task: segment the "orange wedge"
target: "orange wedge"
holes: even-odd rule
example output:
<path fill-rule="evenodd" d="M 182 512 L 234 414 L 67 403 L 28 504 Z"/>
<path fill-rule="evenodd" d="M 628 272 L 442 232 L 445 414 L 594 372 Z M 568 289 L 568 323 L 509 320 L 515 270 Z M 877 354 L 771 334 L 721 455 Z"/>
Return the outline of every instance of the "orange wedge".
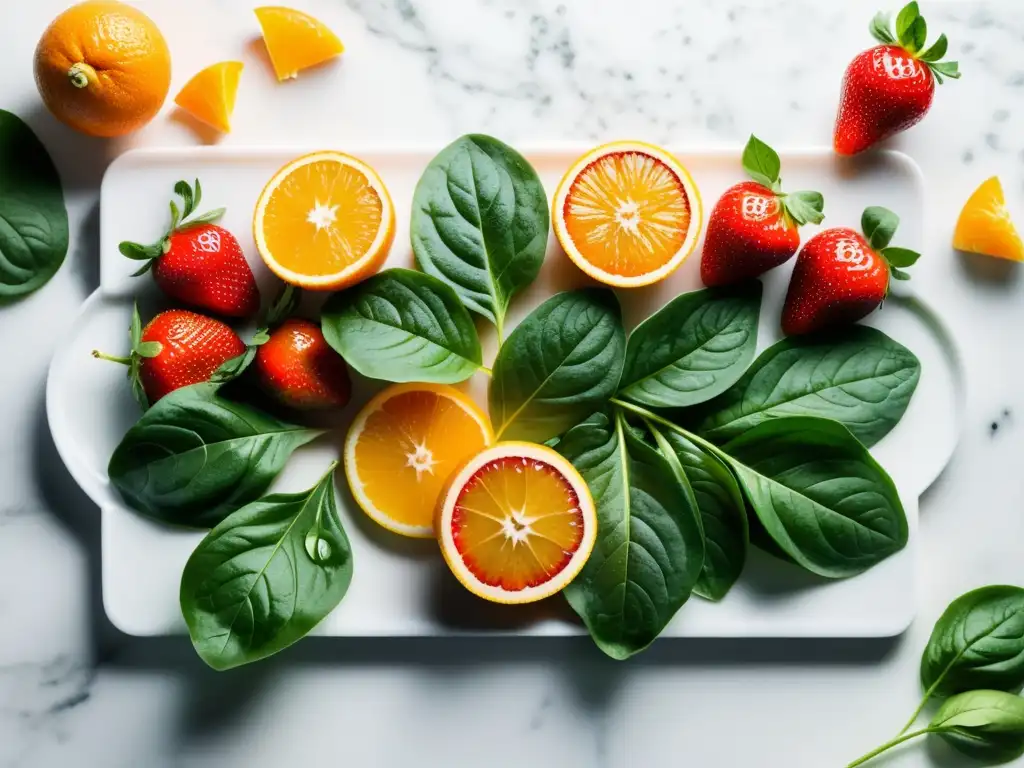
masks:
<path fill-rule="evenodd" d="M 960 250 L 1016 261 L 1024 261 L 1024 244 L 1012 221 L 1005 204 L 1005 196 L 999 177 L 992 177 L 983 183 L 972 195 L 961 212 L 954 235 L 954 247 Z"/>
<path fill-rule="evenodd" d="M 452 476 L 439 503 L 435 527 L 442 553 L 453 574 L 469 590 L 483 599 L 503 603 L 526 603 L 550 597 L 570 583 L 589 557 L 596 540 L 597 520 L 594 503 L 585 481 L 568 461 L 547 446 L 521 442 L 505 442 L 489 447 L 472 457 Z"/>
<path fill-rule="evenodd" d="M 377 395 L 360 411 L 347 434 L 344 451 L 345 470 L 350 488 L 357 503 L 376 522 L 394 532 L 410 537 L 432 537 L 434 512 L 445 481 L 460 464 L 494 440 L 488 418 L 467 395 L 449 385 L 415 384 L 393 385 Z"/>
<path fill-rule="evenodd" d="M 596 280 L 617 287 L 638 287 L 659 281 L 677 269 L 695 248 L 702 226 L 702 210 L 699 192 L 688 172 L 673 155 L 653 145 L 629 141 L 602 145 L 581 157 L 569 170 L 557 188 L 552 209 L 554 231 L 564 251 L 578 267 Z"/>
<path fill-rule="evenodd" d="M 280 169 L 268 183 L 258 199 L 254 215 L 254 236 L 257 248 L 268 267 L 285 282 L 313 290 L 334 290 L 354 284 L 377 271 L 386 258 L 394 237 L 395 221 L 394 207 L 384 183 L 373 169 L 358 159 L 339 152 L 323 151 L 300 157 Z"/>
<path fill-rule="evenodd" d="M 296 77 L 298 71 L 320 64 L 336 57 L 344 51 L 344 46 L 335 34 L 321 22 L 306 13 L 284 7 L 271 6 L 256 8 L 255 10 L 275 73 L 279 81 Z"/>
<path fill-rule="evenodd" d="M 184 86 L 175 98 L 175 104 L 199 120 L 224 133 L 231 132 L 230 121 L 235 105 L 238 86 L 244 65 L 237 61 L 227 61 L 211 65 L 198 73 Z"/>

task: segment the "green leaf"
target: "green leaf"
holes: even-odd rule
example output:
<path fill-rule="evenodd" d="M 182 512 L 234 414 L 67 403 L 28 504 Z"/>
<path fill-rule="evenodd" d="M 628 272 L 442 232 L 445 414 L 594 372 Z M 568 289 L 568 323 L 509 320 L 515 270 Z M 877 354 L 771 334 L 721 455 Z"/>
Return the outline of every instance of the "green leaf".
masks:
<path fill-rule="evenodd" d="M 948 40 L 945 34 L 941 34 L 934 44 L 918 57 L 923 61 L 931 63 L 940 61 L 946 55 L 948 48 Z"/>
<path fill-rule="evenodd" d="M 862 442 L 870 447 L 883 438 L 901 419 L 919 382 L 921 364 L 910 351 L 877 329 L 857 325 L 822 336 L 785 339 L 765 350 L 737 383 L 725 393 L 701 408 L 695 429 L 714 442 L 725 442 L 768 420 L 788 416 L 806 415 L 832 419 L 843 424 Z"/>
<path fill-rule="evenodd" d="M 929 63 L 929 66 L 936 75 L 941 84 L 941 75 L 953 79 L 958 79 L 962 76 L 959 67 L 958 62 L 953 61 L 947 62 L 939 62 Z"/>
<path fill-rule="evenodd" d="M 137 302 L 134 302 L 129 328 L 131 349 L 135 351 L 142 342 L 142 330 L 143 332 L 141 317 Z"/>
<path fill-rule="evenodd" d="M 499 438 L 542 442 L 561 433 L 604 405 L 617 389 L 623 365 L 625 338 L 618 303 L 613 293 L 606 289 L 584 289 L 555 295 L 532 312 L 513 332 L 502 346 L 495 361 L 489 392 L 490 417 Z"/>
<path fill-rule="evenodd" d="M 277 326 L 294 314 L 300 302 L 302 292 L 300 288 L 290 284 L 285 284 L 276 298 L 269 308 L 262 324 L 265 328 L 272 328 Z"/>
<path fill-rule="evenodd" d="M 913 22 L 907 32 L 905 41 L 901 41 L 908 52 L 914 54 L 921 50 L 926 43 L 927 37 L 927 25 L 924 17 L 918 16 Z"/>
<path fill-rule="evenodd" d="M 122 241 L 118 247 L 120 253 L 130 259 L 143 261 L 149 261 L 157 258 L 163 255 L 162 243 L 158 243 L 150 245 L 143 245 L 127 241 Z M 149 270 L 149 265 L 146 265 L 145 269 Z"/>
<path fill-rule="evenodd" d="M 242 354 L 228 360 L 219 366 L 210 377 L 209 382 L 223 384 L 238 378 L 246 371 L 255 359 L 260 344 L 265 343 L 265 339 L 259 343 L 251 343 Z"/>
<path fill-rule="evenodd" d="M 896 20 L 896 34 L 897 38 L 901 44 L 905 44 L 912 26 L 916 19 L 920 17 L 920 13 L 918 3 L 914 1 L 905 6 L 899 13 Z"/>
<path fill-rule="evenodd" d="M 896 41 L 891 32 L 891 15 L 884 12 L 878 12 L 872 20 L 870 27 L 870 32 L 876 39 L 885 44 L 894 44 Z"/>
<path fill-rule="evenodd" d="M 746 498 L 764 529 L 784 553 L 808 571 L 827 578 L 842 578 L 857 575 L 904 548 L 908 535 L 907 519 L 893 482 L 859 441 L 840 423 L 814 417 L 792 417 L 764 422 L 726 445 L 723 457 L 730 465 Z"/>
<path fill-rule="evenodd" d="M 899 225 L 899 217 L 890 210 L 877 206 L 872 206 L 864 210 L 862 217 L 862 230 L 872 249 L 881 250 L 888 246 Z"/>
<path fill-rule="evenodd" d="M 179 227 L 179 231 L 185 230 L 199 225 L 213 223 L 219 220 L 225 213 L 227 209 L 220 207 L 209 211 L 203 214 L 194 217 Z"/>
<path fill-rule="evenodd" d="M 473 320 L 453 289 L 435 277 L 407 269 L 391 269 L 383 272 L 350 289 L 333 295 L 325 304 L 322 315 L 322 326 L 326 341 L 353 367 L 364 376 L 396 382 L 456 383 L 469 378 L 482 364 L 481 346 Z"/>
<path fill-rule="evenodd" d="M 158 401 L 127 433 L 113 453 L 107 470 L 111 481 L 131 507 L 143 514 L 164 522 L 191 527 L 207 527 L 216 524 L 241 507 L 261 496 L 280 472 L 293 451 L 318 436 L 321 432 L 286 423 L 248 406 L 220 397 L 217 384 L 203 383 L 178 389 Z"/>
<path fill-rule="evenodd" d="M 754 357 L 762 289 L 759 282 L 753 281 L 730 290 L 704 290 L 679 295 L 639 325 L 629 336 L 619 391 L 620 397 L 651 407 L 685 407 L 706 401 L 724 391 L 738 379 Z"/>
<path fill-rule="evenodd" d="M 920 671 L 922 685 L 931 695 L 944 697 L 978 688 L 1018 691 L 1024 684 L 1024 589 L 1014 586 L 988 586 L 967 593 L 953 601 L 936 623 L 922 656 Z"/>
<path fill-rule="evenodd" d="M 702 569 L 703 541 L 696 512 L 665 458 L 627 429 L 621 413 L 612 420 L 601 414 L 566 432 L 557 449 L 576 466 L 590 487 L 598 512 L 598 538 L 592 554 L 576 579 L 564 591 L 570 606 L 581 616 L 597 645 L 610 657 L 623 660 L 649 646 L 689 597 Z"/>
<path fill-rule="evenodd" d="M 171 220 L 169 231 L 173 232 L 177 230 L 179 224 L 181 219 L 181 214 L 173 199 L 169 204 Z"/>
<path fill-rule="evenodd" d="M 341 602 L 350 584 L 353 571 L 352 551 L 337 511 L 332 468 L 309 492 L 274 494 L 248 504 L 225 519 L 206 536 L 187 561 L 181 579 L 180 604 L 194 647 L 202 659 L 214 669 L 225 670 L 271 656 L 304 637 Z"/>
<path fill-rule="evenodd" d="M 890 270 L 890 276 L 896 280 L 905 281 L 911 279 L 910 274 L 893 266 Z"/>
<path fill-rule="evenodd" d="M 431 161 L 415 189 L 411 225 L 413 250 L 420 269 L 450 284 L 469 309 L 487 318 L 501 330 L 510 298 L 534 280 L 543 262 L 548 239 L 549 215 L 547 196 L 535 170 L 517 151 L 490 136 L 468 135 L 455 140 Z"/>
<path fill-rule="evenodd" d="M 181 218 L 186 219 L 194 212 L 197 202 L 193 194 L 192 188 L 186 181 L 182 180 L 176 183 L 174 187 L 174 192 L 182 199 L 183 207 Z M 170 227 L 173 230 L 175 226 Z M 172 206 L 174 205 L 172 200 Z"/>
<path fill-rule="evenodd" d="M 738 580 L 746 561 L 749 535 L 744 500 L 734 477 L 726 465 L 715 456 L 701 449 L 693 442 L 679 433 L 667 430 L 658 430 L 665 445 L 679 463 L 693 491 L 705 538 L 705 556 L 702 571 L 693 592 L 710 600 L 721 600 Z"/>
<path fill-rule="evenodd" d="M 769 146 L 752 134 L 744 150 L 742 158 L 743 167 L 752 179 L 765 186 L 773 189 L 779 180 L 781 168 L 781 162 L 777 153 Z"/>
<path fill-rule="evenodd" d="M 886 247 L 881 252 L 891 266 L 902 268 L 913 266 L 920 257 L 920 253 L 909 249 L 897 247 Z"/>
<path fill-rule="evenodd" d="M 938 734 L 954 748 L 970 757 L 990 763 L 1003 762 L 1015 759 L 1024 753 L 1024 699 L 1014 694 L 992 690 L 974 690 L 957 695 L 947 700 L 936 713 L 929 726 L 929 731 Z"/>
<path fill-rule="evenodd" d="M 809 223 L 820 224 L 824 219 L 824 199 L 822 194 L 814 191 L 798 191 L 785 195 L 782 199 L 782 203 L 791 217 L 800 225 L 805 225 Z"/>
<path fill-rule="evenodd" d="M 60 178 L 46 149 L 27 125 L 14 114 L 0 109 L 0 298 L 10 298 L 29 294 L 48 282 L 61 266 L 67 254 L 69 239 L 68 220 Z"/>
<path fill-rule="evenodd" d="M 158 356 L 163 350 L 163 344 L 155 341 L 146 341 L 139 344 L 134 351 L 142 358 L 153 358 Z"/>

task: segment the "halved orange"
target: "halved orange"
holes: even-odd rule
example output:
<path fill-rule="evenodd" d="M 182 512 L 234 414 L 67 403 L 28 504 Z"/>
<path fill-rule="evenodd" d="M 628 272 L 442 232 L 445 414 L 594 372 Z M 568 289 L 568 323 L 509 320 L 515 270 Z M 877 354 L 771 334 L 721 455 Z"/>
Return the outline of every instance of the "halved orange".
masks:
<path fill-rule="evenodd" d="M 382 180 L 372 168 L 354 157 L 336 151 L 323 151 L 300 157 L 280 169 L 265 187 L 257 202 L 254 217 L 254 236 L 258 251 L 270 269 L 286 282 L 313 290 L 335 290 L 356 283 L 377 271 L 386 258 L 394 237 L 395 215 L 391 198 Z"/>
<path fill-rule="evenodd" d="M 227 61 L 211 65 L 197 73 L 181 90 L 175 98 L 175 104 L 199 120 L 224 133 L 231 132 L 230 120 L 234 110 L 239 82 L 244 66 L 242 62 L 234 61 Z"/>
<path fill-rule="evenodd" d="M 438 506 L 435 528 L 443 556 L 456 578 L 475 595 L 498 603 L 528 603 L 551 596 L 569 584 L 586 562 L 596 542 L 597 522 L 595 506 L 586 483 L 569 461 L 548 447 L 524 442 L 502 442 L 485 449 L 467 461 L 450 479 Z"/>
<path fill-rule="evenodd" d="M 399 534 L 414 537 L 432 538 L 434 512 L 445 481 L 460 464 L 492 442 L 494 437 L 487 417 L 468 395 L 450 386 L 414 383 L 393 385 L 375 396 L 357 415 L 346 437 L 344 459 L 348 484 L 357 503 L 377 523 Z"/>
<path fill-rule="evenodd" d="M 961 250 L 1016 261 L 1024 261 L 1024 243 L 1013 223 L 1005 203 L 1005 196 L 999 177 L 992 177 L 984 182 L 972 195 L 961 212 L 954 235 L 954 248 Z"/>
<path fill-rule="evenodd" d="M 323 63 L 343 53 L 344 46 L 335 34 L 321 22 L 308 14 L 287 7 L 269 6 L 254 9 L 261 28 L 271 62 L 279 81 L 296 77 L 298 71 Z"/>
<path fill-rule="evenodd" d="M 585 154 L 569 169 L 557 188 L 552 208 L 554 231 L 564 251 L 578 267 L 596 280 L 617 287 L 637 287 L 657 282 L 675 271 L 694 250 L 702 228 L 702 207 L 699 191 L 685 167 L 670 153 L 656 146 L 634 141 L 623 141 L 602 145 Z"/>

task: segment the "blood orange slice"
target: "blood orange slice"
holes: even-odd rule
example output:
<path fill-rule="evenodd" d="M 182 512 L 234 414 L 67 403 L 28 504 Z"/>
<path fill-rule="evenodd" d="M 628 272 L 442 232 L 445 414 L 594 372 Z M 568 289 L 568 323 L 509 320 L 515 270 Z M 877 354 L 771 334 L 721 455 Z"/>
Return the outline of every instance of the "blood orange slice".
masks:
<path fill-rule="evenodd" d="M 570 168 L 557 189 L 552 210 L 554 231 L 565 252 L 580 269 L 600 282 L 619 287 L 638 287 L 659 281 L 677 269 L 695 248 L 702 225 L 702 207 L 698 190 L 685 167 L 670 153 L 656 146 L 630 141 L 601 145 L 583 156 Z"/>
<path fill-rule="evenodd" d="M 490 601 L 504 603 L 529 603 L 557 593 L 572 581 L 592 552 L 597 532 L 596 510 L 585 481 L 568 461 L 546 446 L 520 442 L 503 442 L 479 452 L 451 477 L 438 505 L 435 529 L 444 558 L 459 581 L 473 593 Z"/>

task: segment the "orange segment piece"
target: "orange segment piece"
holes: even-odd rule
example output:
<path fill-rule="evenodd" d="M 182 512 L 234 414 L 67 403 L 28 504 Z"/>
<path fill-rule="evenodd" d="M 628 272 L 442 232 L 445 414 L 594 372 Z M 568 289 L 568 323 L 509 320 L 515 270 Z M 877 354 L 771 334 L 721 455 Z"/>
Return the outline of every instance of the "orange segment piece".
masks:
<path fill-rule="evenodd" d="M 1006 207 L 1003 188 L 998 177 L 992 177 L 984 182 L 972 195 L 961 212 L 954 235 L 954 247 L 960 250 L 1016 261 L 1024 261 L 1024 245 Z"/>
<path fill-rule="evenodd" d="M 336 57 L 344 51 L 344 46 L 336 35 L 322 23 L 308 14 L 287 7 L 269 6 L 255 9 L 271 61 L 279 81 L 296 77 L 298 71 L 320 64 Z"/>
<path fill-rule="evenodd" d="M 394 236 L 394 208 L 384 183 L 372 168 L 355 158 L 338 152 L 326 151 L 301 157 L 281 169 L 266 186 L 257 202 L 254 218 L 254 236 L 258 250 L 270 269 L 287 282 L 314 290 L 334 290 L 353 284 L 375 272 L 385 260 Z"/>
<path fill-rule="evenodd" d="M 688 172 L 671 154 L 657 147 L 636 142 L 617 142 L 599 147 L 578 160 L 565 176 L 556 193 L 552 214 L 555 233 L 568 256 L 585 272 L 601 282 L 620 287 L 642 286 L 661 280 L 676 269 L 693 251 L 700 233 L 702 214 L 700 197 Z"/>
<path fill-rule="evenodd" d="M 214 64 L 200 71 L 185 85 L 175 98 L 175 104 L 199 120 L 224 133 L 231 132 L 230 120 L 234 110 L 239 82 L 244 65 L 237 61 L 228 61 Z"/>
<path fill-rule="evenodd" d="M 494 438 L 487 418 L 467 395 L 449 385 L 403 384 L 389 387 L 370 401 L 355 419 L 346 439 L 345 464 L 349 485 L 358 504 L 375 521 L 394 532 L 415 537 L 433 537 L 433 516 L 444 483 L 459 465 L 491 442 Z"/>

